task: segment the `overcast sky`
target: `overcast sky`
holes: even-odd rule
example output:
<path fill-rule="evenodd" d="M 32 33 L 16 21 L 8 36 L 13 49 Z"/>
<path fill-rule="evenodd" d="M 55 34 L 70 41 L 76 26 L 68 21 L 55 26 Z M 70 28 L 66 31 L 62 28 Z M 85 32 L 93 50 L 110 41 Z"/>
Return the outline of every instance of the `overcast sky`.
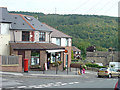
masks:
<path fill-rule="evenodd" d="M 47 14 L 54 14 L 55 12 L 55 10 L 57 14 L 80 14 L 101 15 L 114 16 L 118 16 L 118 1 L 120 1 L 120 0 L 0 0 L 0 7 L 7 7 L 9 11 L 22 11 L 37 12 L 41 12 Z M 55 9 L 56 7 L 56 10 Z"/>

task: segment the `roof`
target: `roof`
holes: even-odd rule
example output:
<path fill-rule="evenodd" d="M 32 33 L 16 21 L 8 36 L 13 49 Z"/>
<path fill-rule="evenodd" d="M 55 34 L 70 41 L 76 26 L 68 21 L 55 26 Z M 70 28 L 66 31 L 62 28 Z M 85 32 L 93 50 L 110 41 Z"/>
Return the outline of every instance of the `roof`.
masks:
<path fill-rule="evenodd" d="M 32 50 L 30 49 L 39 50 L 51 50 L 62 49 L 66 49 L 63 47 L 59 46 L 52 43 L 10 43 L 10 47 L 15 50 Z"/>
<path fill-rule="evenodd" d="M 74 46 L 72 46 L 72 50 L 75 51 L 80 52 L 81 50 Z"/>
<path fill-rule="evenodd" d="M 25 15 L 19 14 L 14 14 L 8 13 L 8 11 L 6 7 L 2 8 L 4 7 L 0 7 L 0 16 L 1 14 L 0 18 L 0 22 L 11 22 L 11 26 L 10 29 L 13 30 L 37 30 L 50 32 L 53 30 L 51 30 L 43 24 L 38 20 L 32 16 Z"/>
<path fill-rule="evenodd" d="M 72 38 L 72 37 L 56 29 L 44 23 L 45 27 L 46 26 L 54 32 L 51 33 L 51 37 L 54 38 Z"/>
<path fill-rule="evenodd" d="M 6 23 L 11 23 L 12 22 L 11 19 L 11 15 L 9 15 L 6 7 L 0 7 L 0 22 L 4 23 L 8 22 Z"/>
<path fill-rule="evenodd" d="M 48 31 L 53 31 L 48 28 L 38 20 L 35 18 L 31 16 L 19 14 L 11 14 L 12 18 L 12 22 L 11 29 L 15 29 L 22 30 L 20 29 L 25 30 L 23 29 L 28 30 L 35 30 L 46 31 L 50 32 Z"/>

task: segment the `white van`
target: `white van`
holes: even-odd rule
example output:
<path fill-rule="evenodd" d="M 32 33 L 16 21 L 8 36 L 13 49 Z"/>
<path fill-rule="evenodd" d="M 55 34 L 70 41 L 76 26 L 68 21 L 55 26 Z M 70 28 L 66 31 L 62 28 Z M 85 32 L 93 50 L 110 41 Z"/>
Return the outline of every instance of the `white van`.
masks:
<path fill-rule="evenodd" d="M 120 62 L 109 62 L 109 67 L 111 68 L 118 69 L 116 70 L 120 69 Z"/>

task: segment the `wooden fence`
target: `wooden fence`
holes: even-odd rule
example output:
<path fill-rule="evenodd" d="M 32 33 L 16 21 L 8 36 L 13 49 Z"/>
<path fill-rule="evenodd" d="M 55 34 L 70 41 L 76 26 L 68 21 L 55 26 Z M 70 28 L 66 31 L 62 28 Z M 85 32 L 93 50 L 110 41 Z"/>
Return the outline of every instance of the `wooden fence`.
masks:
<path fill-rule="evenodd" d="M 2 65 L 8 65 L 15 64 L 19 64 L 19 56 L 3 56 L 1 57 L 2 59 Z"/>

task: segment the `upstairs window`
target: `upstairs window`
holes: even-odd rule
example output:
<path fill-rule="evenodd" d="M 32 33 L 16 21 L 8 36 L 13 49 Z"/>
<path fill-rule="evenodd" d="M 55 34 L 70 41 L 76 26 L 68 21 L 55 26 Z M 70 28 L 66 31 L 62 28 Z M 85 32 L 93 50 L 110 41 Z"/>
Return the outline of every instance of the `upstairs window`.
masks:
<path fill-rule="evenodd" d="M 29 41 L 30 37 L 28 36 L 30 36 L 30 32 L 28 31 L 22 31 L 22 41 Z"/>
<path fill-rule="evenodd" d="M 45 32 L 39 32 L 39 41 L 45 41 Z"/>
<path fill-rule="evenodd" d="M 68 46 L 68 38 L 66 38 L 65 46 Z"/>
<path fill-rule="evenodd" d="M 56 44 L 60 46 L 61 44 L 61 39 L 60 38 L 56 38 Z"/>

